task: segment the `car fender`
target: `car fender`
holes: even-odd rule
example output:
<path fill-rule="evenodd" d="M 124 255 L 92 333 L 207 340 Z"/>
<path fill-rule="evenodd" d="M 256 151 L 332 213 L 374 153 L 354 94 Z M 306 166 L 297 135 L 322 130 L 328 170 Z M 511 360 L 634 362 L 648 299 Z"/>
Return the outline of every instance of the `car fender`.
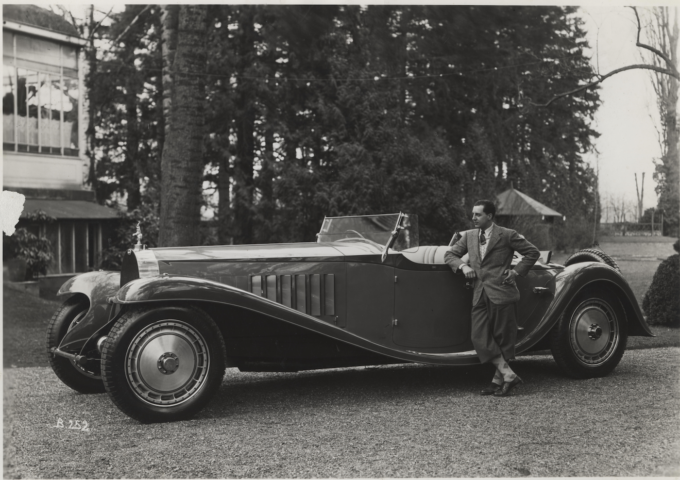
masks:
<path fill-rule="evenodd" d="M 516 349 L 518 353 L 525 352 L 546 336 L 557 322 L 562 314 L 577 295 L 586 290 L 600 288 L 605 288 L 616 295 L 625 313 L 628 326 L 628 334 L 632 336 L 654 336 L 645 320 L 635 297 L 629 285 L 619 272 L 605 264 L 593 262 L 584 262 L 565 267 L 556 277 L 554 299 L 536 328 L 517 344 Z"/>
<path fill-rule="evenodd" d="M 66 333 L 59 347 L 63 351 L 76 353 L 80 351 L 84 345 L 86 340 L 96 333 L 100 328 L 108 323 L 112 310 L 112 305 L 108 300 L 114 296 L 120 287 L 120 272 L 98 271 L 84 273 L 73 277 L 65 282 L 57 292 L 57 296 L 76 295 L 85 295 L 89 303 L 89 308 L 83 319 L 74 327 Z"/>
<path fill-rule="evenodd" d="M 195 277 L 173 276 L 166 275 L 134 280 L 129 282 L 120 289 L 112 301 L 123 306 L 156 303 L 171 304 L 177 302 L 203 302 L 227 304 L 254 311 L 372 352 L 403 361 L 447 365 L 467 365 L 480 363 L 475 351 L 450 354 L 428 354 L 409 351 L 396 350 L 373 342 L 317 318 L 255 294 L 221 283 Z"/>

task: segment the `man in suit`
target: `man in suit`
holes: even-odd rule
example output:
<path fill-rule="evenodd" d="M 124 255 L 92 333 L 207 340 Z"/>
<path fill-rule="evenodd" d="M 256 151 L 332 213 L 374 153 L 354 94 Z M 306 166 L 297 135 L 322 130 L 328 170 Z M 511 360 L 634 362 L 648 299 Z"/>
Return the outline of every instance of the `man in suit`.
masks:
<path fill-rule="evenodd" d="M 474 204 L 472 220 L 476 228 L 463 232 L 462 236 L 445 254 L 445 260 L 454 272 L 461 270 L 467 279 L 474 279 L 471 338 L 476 351 L 482 363 L 491 363 L 497 367 L 492 383 L 481 391 L 482 395 L 506 396 L 518 384 L 523 382 L 509 366 L 507 362 L 514 359 L 517 332 L 516 311 L 516 303 L 520 297 L 515 280 L 518 275 L 525 276 L 540 256 L 538 249 L 515 231 L 497 225 L 493 222 L 496 210 L 494 204 L 487 200 L 480 200 Z M 513 270 L 511 264 L 515 250 L 524 256 Z M 460 258 L 469 253 L 469 263 L 465 263 Z"/>

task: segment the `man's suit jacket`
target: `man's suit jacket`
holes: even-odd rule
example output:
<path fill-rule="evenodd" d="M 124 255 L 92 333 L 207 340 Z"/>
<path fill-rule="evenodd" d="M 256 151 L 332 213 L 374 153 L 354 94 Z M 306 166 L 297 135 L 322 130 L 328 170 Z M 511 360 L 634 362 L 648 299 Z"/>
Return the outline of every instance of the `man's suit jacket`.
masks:
<path fill-rule="evenodd" d="M 490 301 L 496 304 L 506 304 L 518 302 L 520 295 L 516 285 L 503 285 L 502 281 L 506 278 L 504 271 L 510 269 L 514 251 L 518 252 L 524 256 L 514 269 L 519 275 L 525 276 L 539 257 L 540 253 L 536 247 L 515 231 L 494 224 L 491 236 L 487 241 L 487 248 L 483 260 L 481 257 L 479 239 L 479 229 L 474 229 L 463 232 L 459 241 L 446 252 L 444 258 L 455 273 L 464 262 L 460 258 L 469 253 L 469 260 L 468 265 L 475 271 L 473 305 L 477 304 L 483 291 L 485 291 Z"/>

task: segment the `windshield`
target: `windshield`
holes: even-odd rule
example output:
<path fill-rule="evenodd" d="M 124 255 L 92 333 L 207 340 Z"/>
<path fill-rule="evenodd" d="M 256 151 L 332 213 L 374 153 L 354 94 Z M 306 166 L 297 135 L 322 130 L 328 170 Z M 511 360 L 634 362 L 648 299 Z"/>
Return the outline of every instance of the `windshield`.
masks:
<path fill-rule="evenodd" d="M 358 242 L 372 244 L 382 249 L 389 239 L 397 224 L 400 214 L 394 214 L 334 217 L 326 217 L 317 236 L 317 242 Z M 398 251 L 418 246 L 418 215 L 403 214 L 401 222 L 402 229 L 392 247 L 393 250 Z"/>

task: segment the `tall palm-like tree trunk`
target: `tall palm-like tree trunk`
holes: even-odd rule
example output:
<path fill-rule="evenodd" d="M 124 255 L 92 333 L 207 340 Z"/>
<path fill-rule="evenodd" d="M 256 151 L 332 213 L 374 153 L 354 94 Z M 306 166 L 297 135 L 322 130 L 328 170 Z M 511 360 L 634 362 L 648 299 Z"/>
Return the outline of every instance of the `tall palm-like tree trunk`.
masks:
<path fill-rule="evenodd" d="M 200 209 L 201 203 L 201 183 L 203 175 L 203 155 L 202 148 L 204 128 L 204 106 L 205 96 L 204 73 L 206 69 L 207 6 L 203 5 L 170 5 L 164 7 L 163 28 L 164 77 L 163 86 L 166 135 L 164 141 L 161 164 L 161 211 L 159 241 L 159 246 L 179 246 L 194 245 L 199 242 Z"/>

